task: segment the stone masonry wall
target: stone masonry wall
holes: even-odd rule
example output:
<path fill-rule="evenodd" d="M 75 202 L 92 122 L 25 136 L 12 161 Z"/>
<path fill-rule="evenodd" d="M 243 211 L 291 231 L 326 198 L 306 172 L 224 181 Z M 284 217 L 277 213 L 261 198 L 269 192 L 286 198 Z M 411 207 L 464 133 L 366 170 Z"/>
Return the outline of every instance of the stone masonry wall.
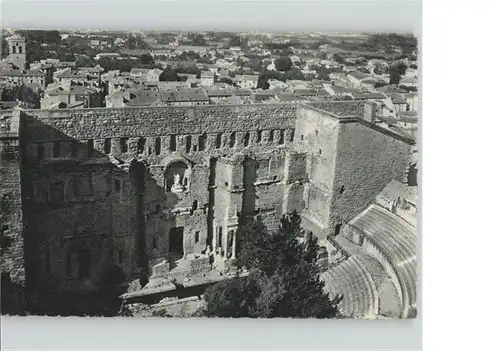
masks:
<path fill-rule="evenodd" d="M 324 236 L 329 220 L 329 207 L 324 205 L 330 202 L 333 184 L 332 179 L 335 172 L 335 161 L 337 149 L 336 146 L 338 137 L 339 123 L 338 119 L 321 110 L 312 108 L 298 107 L 296 126 L 296 142 L 293 146 L 296 151 L 302 152 L 307 154 L 306 163 L 306 170 L 308 181 L 304 194 L 305 207 L 302 214 L 304 218 L 304 222 L 305 229 L 310 230 L 318 236 Z"/>
<path fill-rule="evenodd" d="M 27 138 L 40 140 L 57 138 L 56 130 L 74 139 L 97 139 L 119 137 L 138 137 L 214 133 L 231 131 L 274 130 L 293 128 L 295 121 L 295 107 L 287 105 L 256 105 L 183 107 L 147 108 L 103 109 L 59 110 L 25 110 L 26 114 L 34 117 L 48 127 L 27 128 Z"/>
<path fill-rule="evenodd" d="M 23 310 L 24 306 L 25 271 L 23 225 L 23 212 L 22 203 L 20 162 L 21 158 L 19 140 L 19 114 L 0 116 L 0 242 L 0 272 L 2 276 L 2 309 L 7 313 L 17 313 Z"/>
<path fill-rule="evenodd" d="M 341 123 L 337 147 L 336 170 L 333 182 L 333 193 L 330 216 L 330 230 L 334 230 L 337 224 L 342 225 L 346 223 L 365 208 L 386 185 L 393 179 L 403 180 L 410 160 L 412 143 L 408 140 L 397 138 L 390 134 L 373 129 L 361 123 L 350 123 Z"/>
<path fill-rule="evenodd" d="M 111 266 L 118 267 L 126 278 L 130 277 L 137 265 L 136 256 L 135 235 L 138 229 L 135 216 L 135 190 L 128 173 L 114 169 L 110 164 L 85 166 L 72 164 L 65 166 L 51 163 L 25 171 L 26 181 L 33 190 L 33 195 L 25 195 L 25 207 L 28 217 L 26 228 L 26 235 L 34 252 L 30 256 L 28 267 L 32 283 L 43 293 L 55 288 L 64 290 L 83 291 L 106 284 L 108 270 Z M 81 250 L 89 250 L 89 270 L 88 275 L 79 271 Z M 60 197 L 53 188 L 61 184 L 62 191 Z"/>

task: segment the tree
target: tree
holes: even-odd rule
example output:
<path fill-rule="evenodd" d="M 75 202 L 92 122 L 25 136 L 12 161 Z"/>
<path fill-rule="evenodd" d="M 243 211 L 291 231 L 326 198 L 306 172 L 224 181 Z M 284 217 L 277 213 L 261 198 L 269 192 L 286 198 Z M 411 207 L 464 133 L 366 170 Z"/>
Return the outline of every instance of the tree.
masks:
<path fill-rule="evenodd" d="M 251 68 L 253 72 L 254 71 L 260 71 L 262 67 L 262 60 L 259 58 L 252 58 L 247 62 L 246 66 Z"/>
<path fill-rule="evenodd" d="M 154 58 L 149 54 L 144 54 L 140 56 L 140 63 L 143 64 L 149 64 L 154 63 Z"/>
<path fill-rule="evenodd" d="M 374 73 L 378 75 L 381 75 L 387 73 L 387 69 L 384 65 L 377 63 L 376 65 L 375 63 Z"/>
<path fill-rule="evenodd" d="M 274 65 L 275 63 L 276 70 L 280 71 L 284 71 L 289 70 L 292 66 L 293 64 L 291 59 L 287 56 L 280 56 L 274 60 Z"/>
<path fill-rule="evenodd" d="M 341 297 L 335 298 L 332 302 L 324 291 L 324 284 L 320 278 L 317 262 L 318 248 L 317 239 L 312 234 L 302 237 L 300 225 L 300 216 L 295 212 L 288 216 L 282 218 L 280 229 L 270 234 L 261 222 L 255 221 L 241 225 L 237 233 L 240 248 L 239 263 L 250 270 L 248 277 L 232 280 L 217 284 L 206 290 L 205 297 L 207 302 L 206 315 L 224 317 L 262 317 L 266 318 L 279 317 L 325 318 L 338 317 L 339 313 L 338 306 Z"/>
<path fill-rule="evenodd" d="M 318 52 L 317 56 L 318 58 L 323 60 L 327 59 L 327 52 L 322 50 Z"/>
<path fill-rule="evenodd" d="M 170 66 L 167 66 L 161 74 L 160 73 L 159 80 L 162 81 L 178 81 L 179 79 L 179 77 L 177 71 Z"/>
<path fill-rule="evenodd" d="M 407 67 L 404 63 L 400 62 L 389 67 L 390 81 L 389 85 L 390 84 L 399 84 L 401 78 L 406 72 Z"/>
<path fill-rule="evenodd" d="M 235 35 L 230 38 L 229 43 L 230 46 L 241 46 L 242 44 L 241 40 L 239 36 L 238 36 Z"/>
<path fill-rule="evenodd" d="M 359 67 L 358 70 L 359 71 L 366 74 L 370 74 L 370 71 L 365 67 Z"/>
<path fill-rule="evenodd" d="M 199 46 L 205 46 L 206 44 L 206 42 L 204 36 L 200 34 L 196 33 L 189 33 L 188 35 L 188 39 L 190 40 L 192 45 Z"/>
<path fill-rule="evenodd" d="M 333 56 L 334 60 L 340 64 L 345 64 L 346 61 L 345 61 L 344 57 L 340 56 L 339 54 L 335 53 Z"/>
<path fill-rule="evenodd" d="M 233 81 L 232 79 L 225 77 L 223 77 L 219 79 L 218 82 L 223 83 L 230 84 L 228 85 L 236 86 L 236 85 Z"/>
<path fill-rule="evenodd" d="M 258 89 L 262 89 L 265 90 L 269 89 L 270 86 L 268 82 L 269 79 L 267 77 L 260 75 L 259 76 L 257 86 Z"/>
<path fill-rule="evenodd" d="M 144 41 L 140 35 L 129 33 L 126 42 L 127 47 L 130 49 L 144 49 L 148 48 L 148 44 Z"/>
<path fill-rule="evenodd" d="M 304 75 L 300 69 L 296 67 L 292 67 L 291 69 L 284 72 L 283 75 L 283 81 L 290 80 L 305 80 L 305 79 Z"/>

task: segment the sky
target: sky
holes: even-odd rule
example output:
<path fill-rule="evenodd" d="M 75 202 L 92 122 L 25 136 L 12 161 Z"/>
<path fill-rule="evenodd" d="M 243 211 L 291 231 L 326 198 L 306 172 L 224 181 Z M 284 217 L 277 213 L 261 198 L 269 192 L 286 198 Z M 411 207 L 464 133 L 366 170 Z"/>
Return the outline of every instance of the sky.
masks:
<path fill-rule="evenodd" d="M 0 26 L 4 28 L 29 29 L 104 29 L 127 30 L 137 29 L 144 30 L 193 30 L 262 31 L 317 31 L 340 32 L 405 32 L 419 34 L 421 27 L 421 0 L 389 0 L 295 1 L 272 1 L 256 0 L 252 1 L 190 0 L 179 1 L 157 0 L 98 0 L 26 0 L 0 0 L 1 18 Z"/>

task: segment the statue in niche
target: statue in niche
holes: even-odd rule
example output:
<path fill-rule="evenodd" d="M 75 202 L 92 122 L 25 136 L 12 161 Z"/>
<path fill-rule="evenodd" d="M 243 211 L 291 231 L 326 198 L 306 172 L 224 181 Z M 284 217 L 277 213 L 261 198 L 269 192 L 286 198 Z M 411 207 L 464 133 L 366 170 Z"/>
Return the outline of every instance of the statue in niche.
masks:
<path fill-rule="evenodd" d="M 174 183 L 171 188 L 171 192 L 178 193 L 183 191 L 184 189 L 182 185 L 181 184 L 180 174 L 176 173 L 174 175 Z"/>

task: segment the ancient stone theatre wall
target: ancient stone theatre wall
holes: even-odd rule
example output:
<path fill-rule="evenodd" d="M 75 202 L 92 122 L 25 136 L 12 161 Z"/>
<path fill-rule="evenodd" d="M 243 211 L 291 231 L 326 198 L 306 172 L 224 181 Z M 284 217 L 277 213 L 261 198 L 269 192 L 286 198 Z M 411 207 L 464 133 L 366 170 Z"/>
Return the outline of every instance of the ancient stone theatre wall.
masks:
<path fill-rule="evenodd" d="M 296 210 L 301 214 L 303 227 L 321 237 L 335 233 L 338 224 L 344 223 L 361 211 L 390 180 L 404 175 L 412 141 L 367 123 L 365 103 L 359 101 L 293 106 L 285 104 L 144 108 L 62 110 L 17 110 L 9 121 L 22 121 L 2 135 L 2 169 L 1 195 L 12 194 L 9 212 L 2 211 L 2 225 L 8 222 L 8 234 L 12 239 L 10 247 L 2 251 L 2 272 L 8 272 L 10 277 L 22 281 L 25 271 L 32 292 L 49 295 L 53 290 L 84 292 L 115 283 L 114 278 L 124 282 L 145 273 L 151 275 L 161 264 L 167 270 L 175 268 L 177 260 L 193 254 L 199 257 L 208 252 L 214 253 L 215 260 L 224 263 L 236 256 L 236 229 L 241 218 L 258 218 L 271 230 L 277 228 L 283 215 Z"/>

